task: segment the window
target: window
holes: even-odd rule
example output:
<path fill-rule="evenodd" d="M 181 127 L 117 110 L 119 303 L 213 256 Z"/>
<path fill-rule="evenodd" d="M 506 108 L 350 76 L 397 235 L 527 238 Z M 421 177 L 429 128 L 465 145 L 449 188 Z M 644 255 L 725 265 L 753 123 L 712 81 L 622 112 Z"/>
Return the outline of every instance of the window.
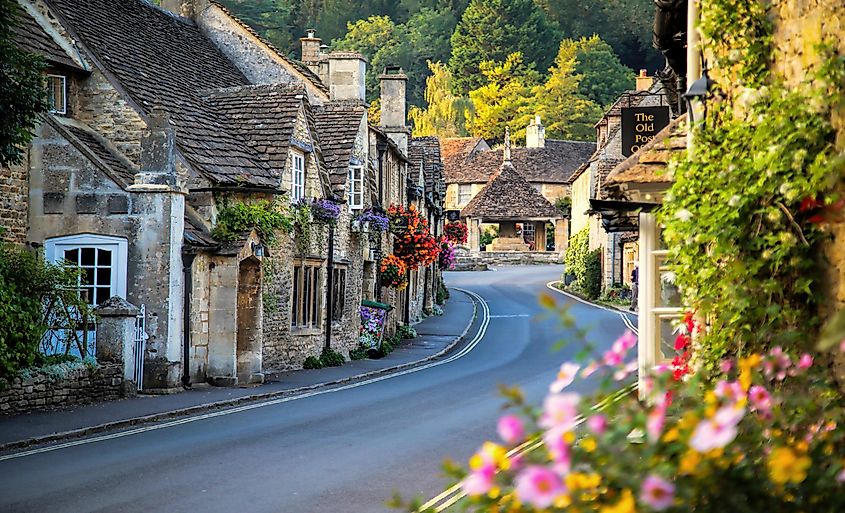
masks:
<path fill-rule="evenodd" d="M 320 327 L 321 307 L 321 273 L 322 261 L 306 261 L 294 266 L 293 283 L 293 294 L 291 320 L 292 327 L 305 328 L 316 328 Z"/>
<path fill-rule="evenodd" d="M 472 198 L 472 188 L 471 184 L 460 184 L 458 192 L 458 205 L 464 205 L 469 202 Z"/>
<path fill-rule="evenodd" d="M 333 271 L 332 311 L 332 321 L 339 321 L 343 318 L 346 293 L 346 280 L 347 270 L 345 266 L 338 266 Z"/>
<path fill-rule="evenodd" d="M 78 284 L 79 293 L 90 305 L 97 305 L 115 295 L 126 299 L 127 241 L 121 238 L 93 235 L 79 235 L 50 239 L 45 242 L 45 250 L 47 261 L 54 263 L 65 262 L 82 270 Z"/>
<path fill-rule="evenodd" d="M 291 184 L 291 201 L 294 202 L 304 198 L 305 180 L 305 159 L 304 154 L 297 152 L 291 152 L 291 171 L 292 175 Z"/>
<path fill-rule="evenodd" d="M 352 166 L 349 168 L 348 185 L 349 208 L 353 210 L 358 210 L 363 208 L 363 166 Z"/>
<path fill-rule="evenodd" d="M 47 75 L 47 85 L 48 89 L 47 93 L 48 99 L 49 111 L 58 114 L 66 114 L 67 112 L 66 100 L 67 94 L 67 81 L 65 76 L 57 75 Z"/>

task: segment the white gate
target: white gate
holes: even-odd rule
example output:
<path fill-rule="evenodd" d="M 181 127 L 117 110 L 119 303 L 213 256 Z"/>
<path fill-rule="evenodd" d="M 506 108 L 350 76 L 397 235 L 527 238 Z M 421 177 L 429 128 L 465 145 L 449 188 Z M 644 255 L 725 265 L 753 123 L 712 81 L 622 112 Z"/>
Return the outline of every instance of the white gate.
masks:
<path fill-rule="evenodd" d="M 135 333 L 134 356 L 135 362 L 134 375 L 134 379 L 137 385 L 139 391 L 143 389 L 143 371 L 146 342 L 148 338 L 146 331 L 146 324 L 145 305 L 141 303 L 135 322 Z"/>

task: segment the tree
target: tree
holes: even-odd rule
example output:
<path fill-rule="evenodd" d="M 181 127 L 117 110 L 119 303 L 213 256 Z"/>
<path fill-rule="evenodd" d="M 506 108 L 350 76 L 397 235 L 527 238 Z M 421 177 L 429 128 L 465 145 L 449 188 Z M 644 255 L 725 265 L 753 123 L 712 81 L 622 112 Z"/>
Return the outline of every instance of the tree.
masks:
<path fill-rule="evenodd" d="M 511 54 L 503 61 L 485 61 L 480 64 L 480 70 L 485 80 L 485 84 L 469 92 L 469 96 L 474 108 L 474 114 L 468 122 L 467 127 L 472 134 L 493 141 L 499 141 L 504 137 L 505 126 L 511 126 L 513 139 L 524 139 L 526 126 L 536 110 L 534 90 L 540 81 L 540 75 L 531 64 L 524 63 L 522 53 L 516 52 Z"/>
<path fill-rule="evenodd" d="M 510 54 L 517 52 L 521 53 L 526 63 L 533 64 L 535 69 L 546 70 L 554 57 L 547 51 L 549 47 L 557 44 L 558 38 L 548 23 L 544 14 L 532 0 L 472 0 L 460 20 L 451 39 L 452 51 L 449 66 L 455 80 L 456 93 L 463 94 L 482 85 L 484 80 L 480 65 L 486 61 L 504 61 Z"/>
<path fill-rule="evenodd" d="M 560 46 L 558 60 L 568 60 L 574 58 L 576 62 L 574 72 L 582 77 L 580 81 L 579 92 L 589 99 L 601 106 L 608 106 L 624 91 L 632 88 L 635 78 L 633 70 L 621 64 L 611 47 L 597 36 L 576 40 L 564 39 Z"/>
<path fill-rule="evenodd" d="M 546 82 L 534 89 L 536 113 L 541 115 L 546 122 L 546 137 L 551 138 L 582 140 L 593 140 L 595 136 L 593 125 L 599 120 L 602 114 L 601 108 L 582 93 L 582 83 L 584 76 L 577 73 L 576 45 L 564 41 Z"/>
<path fill-rule="evenodd" d="M 443 137 L 457 137 L 469 135 L 466 129 L 466 120 L 472 113 L 472 103 L 463 97 L 457 97 L 451 91 L 452 76 L 447 67 L 440 62 L 428 62 L 427 64 L 432 74 L 426 79 L 425 100 L 428 108 L 411 107 L 408 114 L 413 126 L 413 136 L 418 137 L 432 135 Z"/>
<path fill-rule="evenodd" d="M 447 8 L 434 9 L 425 7 L 410 17 L 405 26 L 409 44 L 412 53 L 411 57 L 412 61 L 407 69 L 409 77 L 408 88 L 409 102 L 420 106 L 425 95 L 426 80 L 430 71 L 427 61 L 440 62 L 447 62 L 451 53 L 451 43 L 450 38 L 457 24 L 457 18 L 452 11 Z"/>
<path fill-rule="evenodd" d="M 0 168 L 20 163 L 23 157 L 24 150 L 33 137 L 38 114 L 47 110 L 46 90 L 42 75 L 44 64 L 40 57 L 21 51 L 14 43 L 12 30 L 20 9 L 15 0 L 0 0 Z"/>
<path fill-rule="evenodd" d="M 297 10 L 299 2 L 294 2 L 287 0 L 221 0 L 224 6 L 237 14 L 238 18 L 246 23 L 268 41 L 280 50 L 287 53 L 295 52 L 298 46 L 299 36 L 303 32 L 302 27 L 297 26 Z"/>

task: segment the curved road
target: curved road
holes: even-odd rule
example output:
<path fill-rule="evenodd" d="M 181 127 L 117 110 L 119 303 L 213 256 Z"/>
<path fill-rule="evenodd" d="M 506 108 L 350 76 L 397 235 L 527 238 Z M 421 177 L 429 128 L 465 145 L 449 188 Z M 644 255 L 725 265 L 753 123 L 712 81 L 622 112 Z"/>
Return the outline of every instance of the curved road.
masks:
<path fill-rule="evenodd" d="M 522 386 L 530 400 L 540 401 L 560 364 L 579 350 L 574 345 L 553 353 L 554 343 L 573 335 L 561 331 L 555 319 L 542 318 L 537 299 L 547 282 L 559 278 L 560 266 L 505 267 L 495 272 L 448 273 L 447 284 L 479 293 L 489 307 L 490 317 L 486 332 L 470 353 L 449 363 L 369 384 L 116 438 L 0 461 L 0 512 L 111 512 L 362 513 L 388 511 L 383 502 L 398 490 L 404 497 L 437 495 L 448 484 L 440 475 L 440 464 L 446 456 L 463 462 L 484 440 L 493 437 L 502 401 L 495 390 L 498 383 Z M 626 328 L 619 314 L 572 301 L 578 327 L 590 330 L 590 340 L 601 348 L 608 347 Z M 478 318 L 469 335 L 476 334 L 485 319 Z"/>

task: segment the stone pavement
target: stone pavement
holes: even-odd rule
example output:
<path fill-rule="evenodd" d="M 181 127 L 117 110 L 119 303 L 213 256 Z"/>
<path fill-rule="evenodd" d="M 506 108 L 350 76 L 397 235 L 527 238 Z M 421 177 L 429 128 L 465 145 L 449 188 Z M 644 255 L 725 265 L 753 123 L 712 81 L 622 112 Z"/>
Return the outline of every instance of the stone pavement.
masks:
<path fill-rule="evenodd" d="M 444 315 L 426 318 L 415 326 L 419 337 L 412 340 L 405 340 L 391 353 L 382 359 L 372 360 L 347 361 L 342 367 L 294 371 L 267 375 L 267 382 L 261 385 L 246 387 L 222 388 L 198 385 L 182 393 L 167 395 L 142 395 L 132 398 L 17 416 L 0 417 L 0 452 L 25 446 L 81 437 L 94 433 L 182 416 L 212 409 L 229 407 L 247 402 L 264 400 L 286 395 L 293 395 L 323 387 L 360 380 L 408 368 L 439 357 L 458 345 L 469 331 L 475 318 L 475 306 L 469 296 L 453 289 L 450 298 L 444 307 Z"/>

